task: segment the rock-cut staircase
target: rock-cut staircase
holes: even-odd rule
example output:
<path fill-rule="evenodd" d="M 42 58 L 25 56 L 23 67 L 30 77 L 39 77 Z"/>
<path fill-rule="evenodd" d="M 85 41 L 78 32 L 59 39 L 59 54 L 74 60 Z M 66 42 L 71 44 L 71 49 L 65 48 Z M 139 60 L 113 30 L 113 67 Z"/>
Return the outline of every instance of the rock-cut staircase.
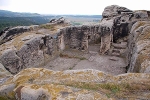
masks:
<path fill-rule="evenodd" d="M 110 55 L 113 56 L 125 56 L 127 46 L 127 42 L 125 41 L 123 41 L 119 43 L 112 43 L 112 46 L 110 50 Z"/>

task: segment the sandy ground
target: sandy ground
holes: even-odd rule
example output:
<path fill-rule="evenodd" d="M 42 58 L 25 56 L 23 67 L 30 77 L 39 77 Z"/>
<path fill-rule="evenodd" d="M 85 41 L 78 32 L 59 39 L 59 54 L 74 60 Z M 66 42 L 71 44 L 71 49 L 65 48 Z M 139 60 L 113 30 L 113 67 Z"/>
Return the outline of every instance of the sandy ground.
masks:
<path fill-rule="evenodd" d="M 113 56 L 99 55 L 98 51 L 99 47 L 98 49 L 99 46 L 90 46 L 89 48 L 89 52 L 87 53 L 75 50 L 65 50 L 62 54 L 68 56 L 60 57 L 59 57 L 51 61 L 45 65 L 45 69 L 46 68 L 57 71 L 67 70 L 71 70 L 88 69 L 94 69 L 102 71 L 109 74 L 115 75 L 122 74 L 126 72 L 126 68 L 125 67 L 127 66 L 125 62 L 125 59 L 120 57 Z"/>

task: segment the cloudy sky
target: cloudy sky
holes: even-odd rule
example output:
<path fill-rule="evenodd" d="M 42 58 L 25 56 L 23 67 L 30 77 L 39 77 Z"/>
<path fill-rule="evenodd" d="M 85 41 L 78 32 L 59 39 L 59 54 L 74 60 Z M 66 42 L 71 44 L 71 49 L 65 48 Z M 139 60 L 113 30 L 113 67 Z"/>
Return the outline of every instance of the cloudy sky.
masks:
<path fill-rule="evenodd" d="M 147 0 L 0 0 L 0 9 L 13 11 L 18 12 L 28 12 L 44 14 L 79 14 L 94 15 L 98 15 L 102 14 L 103 11 L 106 6 L 111 5 L 118 5 L 126 7 L 132 10 L 150 10 L 150 6 Z"/>

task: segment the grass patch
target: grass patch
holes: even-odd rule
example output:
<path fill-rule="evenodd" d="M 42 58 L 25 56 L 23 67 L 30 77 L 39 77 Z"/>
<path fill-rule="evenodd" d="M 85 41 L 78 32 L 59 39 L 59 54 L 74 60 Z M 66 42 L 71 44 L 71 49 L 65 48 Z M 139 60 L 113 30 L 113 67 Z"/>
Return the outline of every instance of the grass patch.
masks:
<path fill-rule="evenodd" d="M 81 60 L 86 60 L 86 58 L 84 57 L 76 57 Z"/>
<path fill-rule="evenodd" d="M 1 96 L 0 95 L 0 100 L 8 100 L 8 98 Z"/>
<path fill-rule="evenodd" d="M 69 70 L 72 70 L 73 68 L 74 67 L 70 67 Z"/>
<path fill-rule="evenodd" d="M 120 84 L 116 83 L 93 83 L 77 82 L 72 82 L 70 83 L 61 84 L 64 85 L 69 86 L 77 88 L 85 89 L 95 91 L 100 91 L 104 93 L 108 98 L 112 97 L 119 98 L 125 97 L 128 95 L 126 94 L 131 95 L 137 91 L 137 92 L 147 90 L 145 91 L 150 90 L 150 84 L 146 83 L 141 85 L 139 82 L 139 84 L 133 83 L 118 83 Z"/>
<path fill-rule="evenodd" d="M 32 82 L 36 79 L 33 78 L 32 78 L 28 79 L 29 84 L 30 83 L 34 83 Z"/>
<path fill-rule="evenodd" d="M 49 29 L 52 31 L 55 31 L 56 30 L 54 25 L 42 24 L 44 25 L 40 25 L 40 28 Z"/>

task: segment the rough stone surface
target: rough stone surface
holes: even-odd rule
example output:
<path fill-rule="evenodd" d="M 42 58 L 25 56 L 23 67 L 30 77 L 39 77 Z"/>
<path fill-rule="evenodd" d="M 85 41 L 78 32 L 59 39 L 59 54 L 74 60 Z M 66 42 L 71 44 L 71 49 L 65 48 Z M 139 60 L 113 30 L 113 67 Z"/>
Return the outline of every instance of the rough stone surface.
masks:
<path fill-rule="evenodd" d="M 0 84 L 5 83 L 3 82 L 7 81 L 8 78 L 12 76 L 12 74 L 7 70 L 6 69 L 0 62 Z"/>
<path fill-rule="evenodd" d="M 0 34 L 0 44 L 4 43 L 12 39 L 17 35 L 25 32 L 34 30 L 38 28 L 38 25 L 35 25 L 31 26 L 19 26 L 11 28 L 7 28 L 3 30 Z"/>
<path fill-rule="evenodd" d="M 73 49 L 63 51 L 61 54 L 61 56 L 57 58 L 52 60 L 41 67 L 57 71 L 72 70 L 91 69 L 94 69 L 102 71 L 109 74 L 114 75 L 122 74 L 126 73 L 126 67 L 127 65 L 125 60 L 124 59 L 124 58 L 113 56 L 103 55 L 99 55 L 98 51 L 99 49 L 98 47 L 97 50 L 90 49 L 89 53 L 83 53 L 82 51 L 72 50 Z M 92 46 L 92 48 L 97 48 L 94 46 Z"/>
<path fill-rule="evenodd" d="M 50 35 L 46 35 L 44 36 L 37 36 L 25 42 L 24 45 L 22 42 L 22 46 L 20 46 L 19 50 L 15 49 L 7 49 L 3 51 L 3 53 L 0 58 L 0 62 L 4 65 L 6 69 L 10 71 L 11 73 L 15 74 L 19 72 L 21 70 L 28 67 L 32 67 L 37 66 L 43 63 L 45 59 L 44 55 L 52 55 L 54 47 L 53 49 L 53 40 Z M 19 42 L 18 40 L 14 40 L 14 41 L 18 41 Z"/>
<path fill-rule="evenodd" d="M 65 23 L 65 19 L 62 17 L 61 17 L 57 19 L 52 19 L 51 18 L 50 23 L 57 24 L 61 24 Z"/>
<path fill-rule="evenodd" d="M 110 53 L 111 48 L 111 44 L 115 42 L 116 43 L 118 39 L 122 38 L 129 35 L 131 29 L 133 24 L 138 21 L 144 20 L 148 20 L 149 16 L 148 15 L 148 11 L 140 11 L 142 10 L 136 11 L 132 11 L 124 7 L 122 7 L 115 5 L 110 5 L 112 6 L 107 6 L 104 10 L 102 16 L 103 14 L 103 17 L 100 23 L 101 29 L 101 44 L 100 51 L 103 55 L 104 54 Z"/>
<path fill-rule="evenodd" d="M 5 53 L 0 57 L 0 61 L 4 66 L 5 64 L 5 68 L 13 74 L 15 74 L 21 70 L 21 66 L 20 68 L 21 64 L 21 60 L 16 54 L 14 50 L 8 49 L 10 50 L 5 51 Z"/>
<path fill-rule="evenodd" d="M 150 56 L 149 58 L 150 52 L 149 53 L 150 49 L 150 45 L 149 47 L 150 43 L 149 39 L 150 37 L 150 22 L 148 21 L 138 21 L 138 22 L 134 24 L 131 30 L 131 31 L 128 42 L 129 42 L 128 48 L 129 48 L 128 60 L 129 62 L 129 70 L 127 71 L 132 72 L 149 73 L 150 71 Z"/>
<path fill-rule="evenodd" d="M 124 12 L 126 13 L 127 12 L 132 12 L 132 11 L 124 7 L 121 7 L 117 5 L 113 5 L 109 6 L 105 7 L 105 8 L 102 14 L 103 18 L 113 17 L 119 15 Z"/>
<path fill-rule="evenodd" d="M 57 99 L 66 100 L 70 99 L 83 100 L 111 100 L 132 99 L 149 99 L 150 91 L 149 93 L 146 89 L 146 94 L 144 91 L 145 87 L 148 89 L 149 84 L 150 80 L 150 75 L 148 74 L 134 74 L 128 73 L 130 74 L 124 74 L 117 76 L 113 76 L 109 75 L 97 70 L 76 70 L 68 71 L 70 70 L 62 71 L 53 71 L 41 68 L 29 68 L 24 70 L 23 70 L 11 78 L 3 84 L 0 87 L 0 97 L 3 98 L 11 99 L 15 98 L 21 100 L 27 99 L 28 100 L 46 99 L 51 100 Z M 108 85 L 114 83 L 114 87 L 120 84 L 127 84 L 131 85 L 131 87 L 137 86 L 143 84 L 143 87 L 140 88 L 140 90 L 135 88 L 136 89 L 136 94 L 140 94 L 135 96 L 135 95 L 132 91 L 127 97 L 122 90 L 116 91 L 116 93 L 110 92 L 109 88 L 103 86 Z M 97 84 L 100 86 L 95 89 L 91 88 Z M 125 93 L 129 92 L 128 88 L 130 91 L 130 87 L 128 87 Z M 90 85 L 90 87 L 87 87 L 86 83 Z M 119 88 L 121 89 L 121 87 L 117 87 Z"/>

